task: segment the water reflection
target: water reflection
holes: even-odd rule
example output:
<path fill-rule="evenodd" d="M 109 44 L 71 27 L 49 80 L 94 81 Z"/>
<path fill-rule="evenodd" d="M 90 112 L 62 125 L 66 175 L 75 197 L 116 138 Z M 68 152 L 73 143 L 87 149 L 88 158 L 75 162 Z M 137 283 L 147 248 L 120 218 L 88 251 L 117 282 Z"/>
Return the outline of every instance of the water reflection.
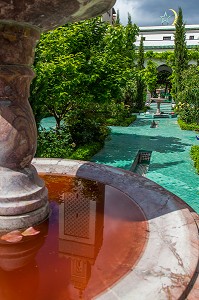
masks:
<path fill-rule="evenodd" d="M 63 193 L 63 198 L 64 198 L 59 207 L 59 253 L 60 255 L 71 259 L 71 281 L 74 287 L 79 290 L 79 297 L 81 298 L 83 292 L 86 288 L 91 275 L 91 269 L 95 262 L 97 256 L 102 245 L 103 239 L 104 208 L 105 186 L 96 182 L 91 182 L 79 179 L 75 181 L 73 192 L 67 192 Z"/>
<path fill-rule="evenodd" d="M 20 242 L 12 244 L 0 240 L 0 300 L 76 300 L 81 299 L 90 300 L 111 286 L 132 269 L 142 252 L 147 238 L 146 231 L 147 226 L 143 214 L 131 200 L 118 190 L 94 181 L 85 180 L 63 176 L 43 176 L 49 191 L 51 211 L 49 221 L 35 227 L 40 232 L 37 236 L 24 237 Z"/>

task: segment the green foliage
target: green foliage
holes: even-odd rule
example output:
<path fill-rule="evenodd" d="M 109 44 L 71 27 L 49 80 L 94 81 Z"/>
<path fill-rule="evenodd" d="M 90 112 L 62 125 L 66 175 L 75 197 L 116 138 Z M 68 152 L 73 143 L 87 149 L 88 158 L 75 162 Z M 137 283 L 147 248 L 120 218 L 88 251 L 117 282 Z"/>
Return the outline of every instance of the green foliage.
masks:
<path fill-rule="evenodd" d="M 193 145 L 195 146 L 192 146 L 190 151 L 190 155 L 194 163 L 194 167 L 196 168 L 198 175 L 199 173 L 199 146 Z M 199 124 L 194 123 L 188 124 L 184 121 L 182 119 L 178 119 L 178 123 L 181 129 L 184 130 L 196 131 L 197 133 L 199 130 Z"/>
<path fill-rule="evenodd" d="M 96 143 L 102 145 L 109 132 L 105 120 L 112 117 L 107 111 L 103 112 L 105 106 L 108 107 L 110 103 L 121 105 L 120 121 L 125 120 L 134 106 L 136 91 L 135 49 L 134 44 L 138 30 L 138 26 L 132 24 L 130 14 L 128 23 L 125 27 L 118 23 L 114 26 L 101 22 L 99 18 L 89 20 L 63 26 L 43 34 L 36 50 L 36 57 L 34 66 L 37 76 L 33 82 L 31 88 L 31 96 L 30 101 L 34 111 L 37 116 L 38 121 L 47 114 L 54 116 L 57 124 L 56 131 L 42 132 L 39 135 L 38 148 L 37 154 L 41 157 L 68 157 L 75 151 L 81 151 L 82 147 L 86 147 L 86 151 L 90 151 L 86 145 Z M 60 123 L 65 119 L 67 131 L 62 129 Z M 128 114 L 126 108 L 128 103 Z"/>
<path fill-rule="evenodd" d="M 181 88 L 181 90 L 178 97 L 180 101 L 179 100 L 178 104 L 175 109 L 179 114 L 181 119 L 185 122 L 189 124 L 190 123 L 194 123 L 199 124 L 199 88 L 198 84 L 199 80 L 199 67 L 192 65 L 186 70 L 182 73 Z"/>
<path fill-rule="evenodd" d="M 36 50 L 35 68 L 37 76 L 32 85 L 31 99 L 30 100 L 34 111 L 40 112 L 40 114 L 48 112 L 56 118 L 58 129 L 60 126 L 60 121 L 75 107 L 76 103 L 93 102 L 100 103 L 112 100 L 121 101 L 125 100 L 125 89 L 129 91 L 129 87 L 135 79 L 134 61 L 135 55 L 134 43 L 138 32 L 138 27 L 130 23 L 126 26 L 118 25 L 114 27 L 100 21 L 101 19 L 97 18 L 86 21 L 67 25 L 43 34 Z"/>
<path fill-rule="evenodd" d="M 127 105 L 132 107 L 135 100 L 136 94 L 136 89 L 135 85 L 136 77 L 136 72 L 134 60 L 135 60 L 135 48 L 134 44 L 136 40 L 136 36 L 138 33 L 138 27 L 134 24 L 131 23 L 131 19 L 129 14 L 129 20 L 127 26 L 123 26 L 119 24 L 116 26 L 110 26 L 107 31 L 104 39 L 106 46 L 105 44 L 103 55 L 102 57 L 105 59 L 104 70 L 108 75 L 109 80 L 108 83 L 109 87 L 111 87 L 112 93 L 108 100 L 109 102 L 114 99 L 117 102 L 123 102 Z M 101 67 L 99 65 L 99 70 Z"/>
<path fill-rule="evenodd" d="M 167 65 L 172 69 L 173 69 L 174 63 L 174 53 L 170 51 L 160 52 L 147 51 L 145 54 L 145 58 L 149 63 L 149 73 L 146 79 L 146 81 L 148 77 L 149 82 L 148 89 L 150 92 L 154 91 L 157 85 L 160 86 L 164 86 L 167 91 L 168 88 L 171 89 L 171 81 L 173 81 L 174 75 L 167 71 L 163 71 L 157 72 L 157 70 L 155 70 L 155 64 L 153 67 L 151 64 L 151 60 L 153 59 L 152 63 L 156 63 L 157 60 L 158 64 L 160 61 Z M 150 76 L 151 73 L 152 79 Z"/>
<path fill-rule="evenodd" d="M 147 64 L 146 68 L 143 71 L 143 76 L 145 81 L 147 85 L 148 90 L 151 94 L 156 88 L 157 81 L 158 75 L 157 67 L 156 63 L 151 60 L 149 60 L 148 59 Z"/>
<path fill-rule="evenodd" d="M 38 137 L 38 146 L 37 150 L 36 157 L 55 158 L 67 158 L 84 160 L 88 160 L 102 148 L 104 144 L 104 139 L 99 142 L 92 142 L 86 145 L 80 146 L 78 148 L 72 140 L 69 132 L 67 126 L 61 126 L 61 128 L 57 130 L 52 130 L 48 131 L 44 130 L 40 131 Z"/>
<path fill-rule="evenodd" d="M 48 112 L 56 118 L 58 129 L 60 126 L 60 122 L 65 116 L 69 112 L 74 109 L 76 103 L 95 101 L 103 101 L 111 95 L 110 91 L 112 87 L 108 85 L 107 78 L 103 73 L 103 69 L 105 63 L 99 54 L 99 50 L 103 43 L 104 35 L 107 29 L 107 24 L 101 22 L 98 18 L 87 21 L 73 24 L 71 24 L 61 27 L 47 33 L 43 34 L 36 50 L 35 68 L 37 76 L 33 82 L 31 96 L 30 100 L 34 110 L 39 107 L 40 111 Z M 100 89 L 104 91 L 100 98 L 99 93 Z M 99 55 L 92 55 L 96 52 Z"/>
<path fill-rule="evenodd" d="M 191 148 L 190 155 L 193 161 L 194 161 L 194 165 L 196 169 L 198 174 L 199 174 L 199 146 L 192 146 Z"/>
<path fill-rule="evenodd" d="M 146 60 L 151 59 L 163 62 L 167 64 L 168 66 L 173 67 L 174 65 L 174 53 L 173 51 L 155 52 L 151 50 L 147 51 L 146 51 L 144 55 L 145 59 Z M 187 49 L 187 55 L 188 61 L 194 60 L 197 61 L 199 60 L 199 50 L 197 46 L 193 49 Z"/>
<path fill-rule="evenodd" d="M 197 66 L 198 65 L 199 57 L 199 49 L 197 45 L 194 49 L 188 50 L 188 59 L 189 61 L 194 60 L 198 61 L 197 62 Z"/>
<path fill-rule="evenodd" d="M 175 29 L 174 40 L 175 40 L 174 45 L 174 68 L 172 86 L 172 94 L 175 100 L 178 102 L 180 98 L 179 97 L 179 93 L 181 89 L 182 73 L 183 71 L 187 69 L 188 65 L 188 52 L 186 42 L 186 34 L 185 25 L 183 19 L 182 9 L 180 8 L 179 8 L 177 21 L 175 25 Z"/>
<path fill-rule="evenodd" d="M 138 73 L 137 80 L 137 91 L 136 104 L 135 108 L 139 110 L 142 110 L 145 104 L 146 96 L 146 85 L 141 75 L 139 74 Z"/>
<path fill-rule="evenodd" d="M 144 40 L 142 36 L 140 42 L 140 43 L 138 51 L 138 57 L 137 66 L 138 70 L 143 70 L 144 68 L 144 46 L 143 42 Z"/>
<path fill-rule="evenodd" d="M 76 147 L 79 147 L 83 145 L 88 144 L 95 142 L 99 142 L 102 143 L 108 135 L 109 131 L 105 124 L 105 121 L 97 106 L 88 106 L 83 105 L 78 107 L 78 106 L 72 111 L 68 115 L 65 119 L 65 120 L 68 125 L 68 129 L 70 133 L 73 143 L 75 143 Z"/>
<path fill-rule="evenodd" d="M 110 126 L 120 126 L 127 127 L 133 123 L 136 119 L 137 118 L 136 115 L 132 115 L 132 116 L 124 118 L 119 118 L 121 117 L 115 118 L 113 118 L 107 119 L 106 124 Z"/>
<path fill-rule="evenodd" d="M 139 110 L 143 109 L 146 97 L 146 86 L 145 81 L 143 77 L 144 63 L 144 50 L 143 41 L 143 37 L 141 37 L 138 53 L 137 68 L 137 76 L 136 78 L 137 86 L 136 101 L 135 108 Z"/>
<path fill-rule="evenodd" d="M 115 23 L 116 26 L 121 24 L 120 19 L 120 14 L 118 9 L 117 11 Z"/>
<path fill-rule="evenodd" d="M 38 143 L 37 148 L 36 157 L 55 158 L 65 158 L 69 157 L 72 153 L 75 146 L 72 142 L 72 140 L 69 132 L 67 127 L 63 126 L 60 129 L 47 131 L 43 129 L 43 130 L 39 131 L 38 138 Z"/>
<path fill-rule="evenodd" d="M 136 115 L 132 115 L 132 116 L 126 118 L 123 122 L 123 123 L 120 124 L 120 126 L 122 126 L 127 127 L 133 123 L 134 123 L 137 118 L 137 116 Z"/>
<path fill-rule="evenodd" d="M 178 123 L 181 129 L 183 130 L 198 131 L 199 131 L 199 125 L 195 123 L 189 123 L 189 124 L 187 123 L 183 120 L 179 118 L 178 119 Z"/>
<path fill-rule="evenodd" d="M 105 143 L 95 142 L 94 143 L 87 145 L 81 146 L 75 151 L 74 152 L 69 158 L 71 159 L 84 160 L 89 160 L 99 151 L 100 151 L 104 144 Z"/>
<path fill-rule="evenodd" d="M 166 61 L 168 65 L 171 65 L 171 63 L 174 59 L 174 54 L 172 51 L 156 52 L 155 52 L 151 50 L 150 51 L 146 51 L 145 54 L 145 59 L 152 59 L 160 61 L 164 61 L 164 62 Z"/>
<path fill-rule="evenodd" d="M 36 81 L 32 84 L 35 84 L 35 87 L 32 91 L 32 97 L 37 98 L 43 108 L 48 111 L 51 115 L 55 117 L 58 127 L 60 127 L 60 121 L 63 119 L 67 112 L 73 109 L 75 103 L 83 100 L 83 98 L 86 94 L 86 89 L 83 89 L 83 91 L 79 92 L 79 82 L 87 81 L 86 75 L 82 72 L 82 68 L 85 62 L 85 58 L 80 55 L 76 55 L 76 58 L 72 55 L 59 56 L 55 61 L 40 63 L 37 64 L 37 76 Z M 37 101 L 36 105 L 39 103 Z M 87 98 L 88 100 L 89 94 Z"/>
<path fill-rule="evenodd" d="M 130 112 L 134 111 L 134 107 L 136 102 L 137 89 L 137 85 L 136 78 L 135 74 L 132 71 L 132 73 L 129 77 L 129 79 L 125 86 L 122 90 L 122 96 L 124 107 L 127 107 L 128 105 Z"/>
<path fill-rule="evenodd" d="M 116 103 L 113 101 L 112 101 L 104 108 L 104 112 L 106 116 L 106 124 L 110 126 L 127 126 L 131 124 L 135 119 L 134 120 L 134 116 L 132 116 L 132 109 L 129 105 L 125 105 L 122 101 L 122 103 Z"/>

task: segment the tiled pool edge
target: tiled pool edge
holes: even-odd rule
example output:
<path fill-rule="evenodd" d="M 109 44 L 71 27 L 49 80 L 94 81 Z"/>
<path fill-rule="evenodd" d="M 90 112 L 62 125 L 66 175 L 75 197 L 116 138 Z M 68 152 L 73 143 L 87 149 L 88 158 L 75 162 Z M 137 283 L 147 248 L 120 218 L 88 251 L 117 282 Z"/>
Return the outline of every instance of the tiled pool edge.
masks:
<path fill-rule="evenodd" d="M 184 202 L 176 196 L 149 180 L 128 171 L 94 163 L 69 160 L 47 159 L 34 159 L 34 165 L 40 173 L 65 174 L 71 175 L 93 180 L 97 180 L 110 185 L 118 189 L 127 195 L 141 207 L 148 221 L 149 231 L 149 239 L 143 254 L 134 269 L 121 280 L 104 293 L 96 298 L 99 299 L 137 299 L 141 300 L 168 299 L 193 299 L 188 296 L 191 289 L 190 296 L 194 291 L 197 292 L 197 288 L 192 290 L 192 279 L 196 274 L 199 256 L 198 229 L 195 222 L 192 209 Z"/>

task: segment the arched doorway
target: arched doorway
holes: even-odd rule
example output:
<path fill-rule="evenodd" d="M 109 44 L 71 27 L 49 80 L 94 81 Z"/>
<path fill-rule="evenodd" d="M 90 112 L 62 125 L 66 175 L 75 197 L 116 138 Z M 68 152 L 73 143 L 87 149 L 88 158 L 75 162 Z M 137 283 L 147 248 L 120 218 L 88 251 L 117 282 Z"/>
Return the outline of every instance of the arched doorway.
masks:
<path fill-rule="evenodd" d="M 169 94 L 171 89 L 171 82 L 170 77 L 172 73 L 172 69 L 167 65 L 165 64 L 163 64 L 157 67 L 158 73 L 157 85 L 165 90 L 165 94 Z"/>

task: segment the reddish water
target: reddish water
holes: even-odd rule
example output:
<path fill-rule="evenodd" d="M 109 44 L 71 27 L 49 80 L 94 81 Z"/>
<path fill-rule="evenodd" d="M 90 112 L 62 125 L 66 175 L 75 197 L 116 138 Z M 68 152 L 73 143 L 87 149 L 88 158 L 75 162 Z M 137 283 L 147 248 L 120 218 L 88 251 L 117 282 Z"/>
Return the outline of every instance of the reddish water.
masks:
<path fill-rule="evenodd" d="M 91 181 L 61 176 L 43 176 L 49 191 L 50 204 L 52 211 L 49 220 L 39 226 L 34 227 L 41 232 L 37 236 L 24 237 L 21 242 L 13 244 L 6 242 L 0 243 L 0 264 L 2 268 L 0 272 L 0 300 L 65 300 L 90 299 L 102 292 L 119 280 L 136 264 L 143 251 L 147 238 L 147 224 L 142 213 L 138 208 L 127 196 L 113 188 Z"/>

